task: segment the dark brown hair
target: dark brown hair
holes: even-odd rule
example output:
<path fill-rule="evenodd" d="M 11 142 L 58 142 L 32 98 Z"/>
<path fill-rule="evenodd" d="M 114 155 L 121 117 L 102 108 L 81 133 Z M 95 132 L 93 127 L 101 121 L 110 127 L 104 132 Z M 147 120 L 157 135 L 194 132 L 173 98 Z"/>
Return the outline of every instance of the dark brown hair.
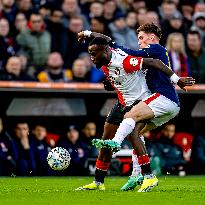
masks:
<path fill-rule="evenodd" d="M 149 24 L 151 23 L 147 23 L 142 25 L 137 29 L 137 33 L 138 35 L 140 31 L 142 31 L 146 33 L 151 33 L 149 34 L 153 33 L 154 34 L 160 39 L 162 35 L 162 32 L 160 28 L 154 24 L 153 23 Z"/>

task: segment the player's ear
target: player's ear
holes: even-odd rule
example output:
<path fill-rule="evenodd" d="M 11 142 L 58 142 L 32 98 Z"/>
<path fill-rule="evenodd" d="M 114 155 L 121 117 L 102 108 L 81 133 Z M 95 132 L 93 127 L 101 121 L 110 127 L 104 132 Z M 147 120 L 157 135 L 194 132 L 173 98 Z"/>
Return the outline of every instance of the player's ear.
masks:
<path fill-rule="evenodd" d="M 152 33 L 150 36 L 150 40 L 154 40 L 155 37 Z"/>

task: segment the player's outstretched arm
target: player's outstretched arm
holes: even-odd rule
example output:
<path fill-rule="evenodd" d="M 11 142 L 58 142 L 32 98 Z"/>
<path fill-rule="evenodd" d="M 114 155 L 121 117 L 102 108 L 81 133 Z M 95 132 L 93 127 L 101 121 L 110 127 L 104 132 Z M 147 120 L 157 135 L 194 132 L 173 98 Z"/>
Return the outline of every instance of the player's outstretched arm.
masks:
<path fill-rule="evenodd" d="M 143 68 L 148 69 L 158 69 L 167 74 L 170 78 L 172 82 L 176 84 L 182 89 L 186 91 L 185 86 L 191 86 L 195 83 L 195 79 L 194 79 L 191 77 L 181 77 L 181 78 L 176 75 L 173 71 L 160 60 L 159 59 L 145 58 L 143 60 Z"/>
<path fill-rule="evenodd" d="M 143 68 L 146 69 L 157 69 L 165 73 L 170 77 L 174 74 L 174 72 L 160 60 L 158 59 L 148 58 L 144 58 L 143 61 Z"/>
<path fill-rule="evenodd" d="M 112 40 L 111 38 L 103 34 L 95 32 L 93 32 L 86 30 L 87 31 L 82 31 L 78 33 L 78 41 L 81 42 L 85 41 L 87 39 L 92 39 L 98 37 L 106 39 L 108 42 Z"/>

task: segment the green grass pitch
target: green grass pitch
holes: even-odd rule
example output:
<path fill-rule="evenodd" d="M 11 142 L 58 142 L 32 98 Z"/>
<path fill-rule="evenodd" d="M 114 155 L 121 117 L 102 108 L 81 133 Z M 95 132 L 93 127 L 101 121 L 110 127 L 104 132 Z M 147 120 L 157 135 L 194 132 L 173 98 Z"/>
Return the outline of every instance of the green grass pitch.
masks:
<path fill-rule="evenodd" d="M 22 178 L 17 177 L 15 178 L 0 178 L 0 205 L 39 205 L 50 205 L 54 204 L 65 205 L 102 205 L 113 205 L 117 204 L 126 205 L 144 205 L 148 204 L 151 205 L 155 204 L 159 205 L 163 204 L 164 205 L 168 204 L 173 205 L 183 204 L 184 205 L 198 205 L 202 204 L 205 205 L 205 176 L 197 176 L 179 177 L 165 176 L 159 178 L 159 186 L 155 188 L 152 192 L 146 193 L 137 193 L 137 189 L 133 191 L 125 192 L 120 191 L 120 187 L 127 181 L 127 177 L 108 177 L 106 180 L 106 191 L 74 191 L 76 187 L 90 183 L 93 179 L 93 177 L 55 177 L 46 178 L 42 177 Z"/>

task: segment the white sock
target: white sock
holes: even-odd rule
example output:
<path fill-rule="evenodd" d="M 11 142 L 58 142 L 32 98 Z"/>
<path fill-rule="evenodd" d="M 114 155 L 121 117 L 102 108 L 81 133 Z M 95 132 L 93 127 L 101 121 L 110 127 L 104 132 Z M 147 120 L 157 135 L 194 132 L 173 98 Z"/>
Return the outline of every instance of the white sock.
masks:
<path fill-rule="evenodd" d="M 127 118 L 123 120 L 120 124 L 119 128 L 118 128 L 114 138 L 113 137 L 113 141 L 117 142 L 117 143 L 121 144 L 124 139 L 134 130 L 136 122 L 135 124 L 135 121 L 131 118 Z"/>
<path fill-rule="evenodd" d="M 132 152 L 132 156 L 133 168 L 131 176 L 136 176 L 140 174 L 141 172 L 141 168 L 138 162 L 137 156 L 138 155 L 134 154 L 134 152 Z"/>
<path fill-rule="evenodd" d="M 143 136 L 140 136 L 140 137 L 144 144 L 145 144 L 145 141 Z"/>
<path fill-rule="evenodd" d="M 148 179 L 152 179 L 156 176 L 153 174 L 148 174 L 143 176 L 145 177 L 144 178 Z"/>
<path fill-rule="evenodd" d="M 94 183 L 98 186 L 104 184 L 101 182 L 94 181 Z"/>
<path fill-rule="evenodd" d="M 131 176 L 136 176 L 140 174 L 141 172 L 141 168 L 138 162 L 138 160 L 137 155 L 133 152 L 132 151 L 132 156 L 133 168 Z M 144 143 L 145 143 L 144 138 L 145 137 L 141 136 L 140 137 L 143 142 Z"/>

